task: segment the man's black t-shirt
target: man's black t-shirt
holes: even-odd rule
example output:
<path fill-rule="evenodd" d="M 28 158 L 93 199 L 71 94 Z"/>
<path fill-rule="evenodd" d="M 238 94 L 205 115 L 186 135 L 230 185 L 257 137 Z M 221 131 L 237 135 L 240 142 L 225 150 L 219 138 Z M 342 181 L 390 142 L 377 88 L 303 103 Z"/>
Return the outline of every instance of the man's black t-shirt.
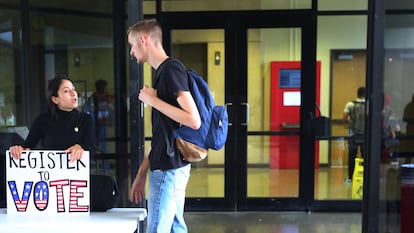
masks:
<path fill-rule="evenodd" d="M 152 133 L 151 152 L 149 156 L 151 170 L 155 170 L 159 169 L 164 170 L 183 167 L 189 163 L 184 160 L 175 146 L 175 156 L 170 158 L 167 154 L 166 149 L 165 133 L 164 128 L 166 123 L 168 127 L 167 131 L 179 127 L 178 123 L 162 114 L 157 110 L 153 108 L 152 111 Z M 188 84 L 188 79 L 185 66 L 179 61 L 172 58 L 168 58 L 160 65 L 156 71 L 155 81 L 153 83 L 153 88 L 157 90 L 157 96 L 164 101 L 179 108 L 177 100 L 177 95 L 179 91 L 189 91 Z"/>

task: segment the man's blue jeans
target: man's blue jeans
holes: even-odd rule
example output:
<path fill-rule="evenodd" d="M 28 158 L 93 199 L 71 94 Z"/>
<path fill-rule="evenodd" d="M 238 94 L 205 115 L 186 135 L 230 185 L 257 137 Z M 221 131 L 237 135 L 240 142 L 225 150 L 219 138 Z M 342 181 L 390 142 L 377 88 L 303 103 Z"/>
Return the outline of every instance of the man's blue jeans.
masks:
<path fill-rule="evenodd" d="M 190 174 L 191 164 L 178 169 L 162 170 L 155 170 L 150 172 L 149 183 L 148 206 L 147 229 L 147 233 L 187 233 L 187 227 L 183 218 L 186 187 Z"/>

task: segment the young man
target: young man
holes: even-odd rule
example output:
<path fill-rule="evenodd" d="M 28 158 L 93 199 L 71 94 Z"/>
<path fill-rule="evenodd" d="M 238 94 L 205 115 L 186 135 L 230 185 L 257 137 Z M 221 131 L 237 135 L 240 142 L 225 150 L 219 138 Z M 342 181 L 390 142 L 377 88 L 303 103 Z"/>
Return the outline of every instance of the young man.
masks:
<path fill-rule="evenodd" d="M 345 106 L 343 116 L 344 123 L 349 125 L 349 130 L 348 153 L 348 178 L 343 182 L 349 185 L 352 181 L 352 178 L 355 166 L 355 159 L 357 155 L 359 147 L 362 157 L 364 153 L 365 137 L 365 87 L 359 87 L 357 91 L 357 99 L 353 101 L 348 102 Z"/>
<path fill-rule="evenodd" d="M 184 212 L 185 190 L 189 179 L 191 165 L 183 159 L 176 147 L 174 156 L 170 157 L 166 151 L 165 130 L 170 130 L 177 127 L 181 124 L 196 129 L 200 128 L 201 121 L 199 113 L 188 87 L 188 79 L 185 66 L 177 60 L 168 57 L 162 45 L 162 28 L 156 20 L 143 20 L 130 27 L 128 31 L 128 42 L 131 46 L 130 55 L 136 59 L 138 64 L 149 63 L 156 71 L 156 76 L 152 88 L 145 85 L 140 91 L 138 99 L 152 107 L 152 136 L 151 147 L 144 157 L 131 188 L 130 195 L 131 201 L 140 202 L 144 196 L 147 171 L 150 169 L 148 201 L 147 233 L 175 233 L 188 232 L 183 216 Z M 163 128 L 166 124 L 168 129 Z"/>

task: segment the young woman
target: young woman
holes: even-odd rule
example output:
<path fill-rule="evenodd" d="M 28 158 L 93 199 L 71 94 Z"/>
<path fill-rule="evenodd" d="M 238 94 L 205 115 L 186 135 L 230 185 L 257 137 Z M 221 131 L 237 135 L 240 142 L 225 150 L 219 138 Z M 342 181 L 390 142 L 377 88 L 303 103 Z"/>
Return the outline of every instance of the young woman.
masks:
<path fill-rule="evenodd" d="M 30 129 L 29 134 L 23 145 L 14 145 L 9 148 L 11 156 L 16 159 L 20 159 L 23 150 L 38 148 L 50 150 L 63 150 L 71 154 L 70 162 L 81 159 L 84 150 L 94 153 L 95 144 L 94 133 L 94 125 L 92 115 L 77 110 L 78 104 L 78 95 L 72 82 L 66 75 L 60 74 L 50 81 L 48 88 L 49 93 L 48 96 L 48 112 L 39 114 L 33 123 Z"/>

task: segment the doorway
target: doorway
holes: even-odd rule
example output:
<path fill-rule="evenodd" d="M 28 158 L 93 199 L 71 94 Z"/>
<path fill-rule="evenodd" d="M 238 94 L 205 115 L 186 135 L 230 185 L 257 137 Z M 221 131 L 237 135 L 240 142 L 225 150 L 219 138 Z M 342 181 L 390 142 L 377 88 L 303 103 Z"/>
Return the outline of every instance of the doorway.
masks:
<path fill-rule="evenodd" d="M 331 53 L 332 71 L 331 88 L 331 106 L 332 134 L 335 140 L 331 140 L 331 151 L 330 162 L 331 166 L 344 167 L 348 167 L 348 151 L 347 146 L 348 128 L 343 122 L 342 117 L 346 103 L 357 98 L 357 89 L 362 86 L 365 86 L 366 66 L 366 54 L 365 50 L 333 50 Z"/>
<path fill-rule="evenodd" d="M 205 75 L 217 104 L 227 106 L 230 124 L 226 147 L 219 151 L 211 151 L 207 160 L 199 164 L 194 163 L 187 191 L 186 209 L 191 211 L 204 210 L 273 210 L 313 210 L 330 208 L 331 203 L 314 203 L 319 191 L 314 189 L 318 182 L 318 158 L 315 153 L 321 142 L 315 138 L 315 117 L 317 113 L 316 105 L 318 97 L 317 85 L 316 38 L 316 22 L 310 21 L 310 12 L 305 13 L 293 11 L 288 15 L 277 12 L 268 13 L 242 12 L 238 14 L 215 13 L 207 14 L 195 25 L 186 13 L 163 13 L 161 22 L 166 33 L 164 40 L 167 49 L 173 51 L 171 56 L 175 57 L 173 48 L 180 43 L 206 43 L 206 63 L 207 71 Z M 295 126 L 287 131 L 271 129 L 271 113 L 272 75 L 271 62 L 285 61 L 299 63 L 300 89 L 285 101 L 293 101 L 299 109 L 294 113 L 296 119 Z M 274 168 L 270 165 L 272 158 L 272 137 L 283 137 L 297 137 L 296 163 L 294 168 Z M 289 139 L 278 144 L 279 148 L 286 147 Z"/>

